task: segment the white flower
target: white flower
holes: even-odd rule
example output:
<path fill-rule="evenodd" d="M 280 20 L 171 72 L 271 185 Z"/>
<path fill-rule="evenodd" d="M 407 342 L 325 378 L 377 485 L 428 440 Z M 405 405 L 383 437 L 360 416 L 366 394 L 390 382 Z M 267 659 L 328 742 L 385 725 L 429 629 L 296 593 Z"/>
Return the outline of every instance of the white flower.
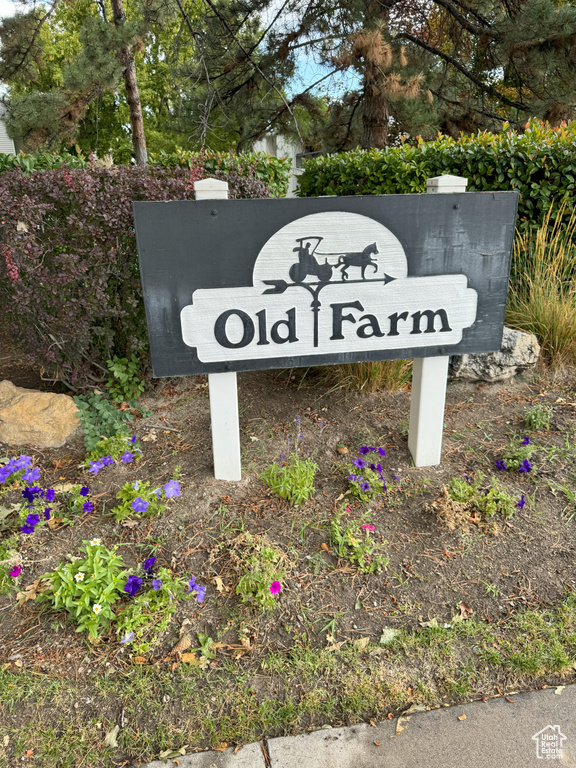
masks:
<path fill-rule="evenodd" d="M 95 614 L 99 614 L 100 613 L 102 609 L 101 605 L 97 604 L 94 604 L 93 609 L 93 610 Z"/>
<path fill-rule="evenodd" d="M 91 540 L 90 543 L 92 546 L 96 546 L 101 544 L 101 539 L 99 538 L 95 538 Z"/>
<path fill-rule="evenodd" d="M 83 581 L 84 579 L 85 574 L 83 572 L 79 572 L 74 577 L 77 582 Z"/>

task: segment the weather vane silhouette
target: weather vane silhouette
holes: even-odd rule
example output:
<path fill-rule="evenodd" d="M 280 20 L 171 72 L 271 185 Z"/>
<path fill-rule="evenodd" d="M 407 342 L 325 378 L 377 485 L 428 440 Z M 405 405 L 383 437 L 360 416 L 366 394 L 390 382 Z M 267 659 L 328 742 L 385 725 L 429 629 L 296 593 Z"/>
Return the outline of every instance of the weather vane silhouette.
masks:
<path fill-rule="evenodd" d="M 302 238 L 296 238 L 297 246 L 292 250 L 298 254 L 298 261 L 291 265 L 289 272 L 290 279 L 294 282 L 289 283 L 282 279 L 276 280 L 263 280 L 264 284 L 272 286 L 265 290 L 262 294 L 281 294 L 290 288 L 302 287 L 312 295 L 311 307 L 314 315 L 314 347 L 318 347 L 318 318 L 321 305 L 319 297 L 320 291 L 330 283 L 335 284 L 332 280 L 334 270 L 341 267 L 341 281 L 350 284 L 373 282 L 381 282 L 384 286 L 396 279 L 385 272 L 383 278 L 375 278 L 367 279 L 365 273 L 368 266 L 373 267 L 375 274 L 378 270 L 377 261 L 371 257 L 379 253 L 377 246 L 375 242 L 365 247 L 362 251 L 354 252 L 343 252 L 323 253 L 316 250 L 324 237 L 318 236 L 311 236 Z M 355 280 L 349 280 L 347 270 L 353 267 L 361 268 L 361 279 Z M 338 257 L 338 262 L 334 265 L 329 264 L 326 257 L 323 265 L 319 263 L 316 256 L 333 257 Z M 318 277 L 318 282 L 305 283 L 304 281 L 309 275 Z"/>

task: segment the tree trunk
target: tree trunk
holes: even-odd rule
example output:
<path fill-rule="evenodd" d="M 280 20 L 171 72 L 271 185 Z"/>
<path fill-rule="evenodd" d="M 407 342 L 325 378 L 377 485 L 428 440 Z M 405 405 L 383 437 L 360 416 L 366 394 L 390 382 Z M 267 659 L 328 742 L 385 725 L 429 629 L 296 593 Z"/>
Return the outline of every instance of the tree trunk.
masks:
<path fill-rule="evenodd" d="M 362 120 L 363 124 L 362 147 L 366 149 L 374 147 L 381 149 L 388 145 L 389 112 L 387 98 L 382 92 L 382 74 L 379 67 L 372 63 L 367 61 L 365 67 L 363 90 L 363 109 Z"/>
<path fill-rule="evenodd" d="M 130 116 L 132 140 L 136 163 L 138 165 L 146 165 L 148 160 L 141 105 L 139 94 L 135 64 L 130 44 L 120 50 L 119 54 L 124 69 L 123 73 L 125 82 L 126 93 Z M 113 20 L 116 27 L 125 23 L 126 19 L 123 8 L 122 0 L 111 0 L 113 12 Z"/>

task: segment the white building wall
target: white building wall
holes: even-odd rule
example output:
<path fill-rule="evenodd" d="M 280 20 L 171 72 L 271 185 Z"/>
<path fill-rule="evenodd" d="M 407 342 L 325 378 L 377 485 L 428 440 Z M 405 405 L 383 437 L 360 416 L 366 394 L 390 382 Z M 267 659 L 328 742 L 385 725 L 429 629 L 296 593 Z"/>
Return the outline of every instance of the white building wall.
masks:
<path fill-rule="evenodd" d="M 253 146 L 253 150 L 263 152 L 276 157 L 281 157 L 285 156 L 290 158 L 292 162 L 292 169 L 287 193 L 285 197 L 295 197 L 295 190 L 297 187 L 297 178 L 299 171 L 296 166 L 296 159 L 297 155 L 302 153 L 303 149 L 299 145 L 288 140 L 283 135 L 269 135 L 256 142 Z"/>
<path fill-rule="evenodd" d="M 0 117 L 0 153 L 10 153 L 15 154 L 15 146 L 13 140 L 8 136 L 5 125 Z"/>

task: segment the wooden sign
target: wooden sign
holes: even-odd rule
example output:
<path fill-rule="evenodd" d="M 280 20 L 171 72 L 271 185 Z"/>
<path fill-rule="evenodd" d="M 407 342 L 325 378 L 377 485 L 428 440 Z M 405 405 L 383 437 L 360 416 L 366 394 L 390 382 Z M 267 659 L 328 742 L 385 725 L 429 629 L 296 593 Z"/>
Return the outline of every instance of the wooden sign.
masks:
<path fill-rule="evenodd" d="M 517 203 L 517 192 L 409 195 L 269 200 L 218 200 L 133 203 L 154 376 L 168 376 L 386 359 L 435 356 L 497 350 L 501 342 Z"/>

